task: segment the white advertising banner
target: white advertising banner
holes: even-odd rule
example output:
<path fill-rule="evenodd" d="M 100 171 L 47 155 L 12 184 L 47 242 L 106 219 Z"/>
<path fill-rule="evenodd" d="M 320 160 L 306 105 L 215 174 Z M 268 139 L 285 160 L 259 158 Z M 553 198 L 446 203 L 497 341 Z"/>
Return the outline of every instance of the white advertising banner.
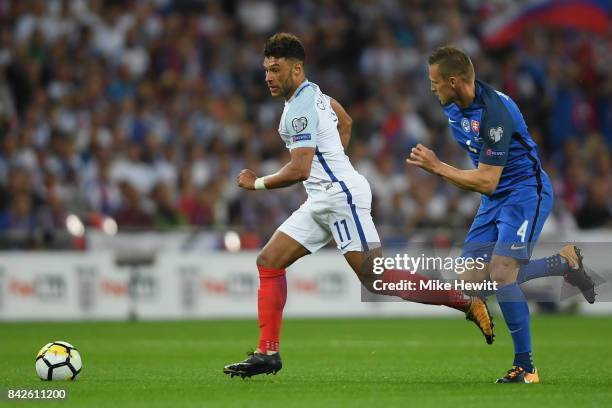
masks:
<path fill-rule="evenodd" d="M 102 319 L 123 318 L 128 316 L 128 275 L 120 273 L 115 266 L 113 253 L 99 253 L 94 255 L 66 253 L 14 253 L 0 256 L 0 319 L 5 320 L 34 319 L 80 319 L 93 318 Z"/>
<path fill-rule="evenodd" d="M 167 276 L 173 276 L 167 288 L 172 295 L 176 317 L 256 317 L 258 278 L 255 262 L 256 253 L 192 255 L 164 253 L 156 261 L 157 268 Z M 284 312 L 286 317 L 335 316 L 412 315 L 427 314 L 451 314 L 458 313 L 442 307 L 402 302 L 385 302 L 369 303 L 361 302 L 361 287 L 357 278 L 342 256 L 333 250 L 306 257 L 298 261 L 287 270 L 288 297 Z M 143 318 L 151 315 L 143 313 Z"/>
<path fill-rule="evenodd" d="M 258 279 L 254 252 L 227 253 L 213 252 L 198 253 L 161 252 L 143 262 L 127 257 L 120 259 L 112 252 L 81 253 L 1 253 L 0 258 L 0 321 L 20 320 L 119 319 L 256 318 Z M 303 258 L 290 267 L 287 273 L 288 297 L 284 313 L 288 317 L 386 316 L 453 315 L 461 316 L 459 312 L 443 307 L 397 301 L 391 302 L 361 302 L 361 284 L 342 256 L 334 251 L 323 251 L 314 255 Z M 580 304 L 580 310 L 587 313 L 612 313 L 612 303 L 607 301 L 591 305 Z M 549 280 L 537 280 L 547 285 Z"/>

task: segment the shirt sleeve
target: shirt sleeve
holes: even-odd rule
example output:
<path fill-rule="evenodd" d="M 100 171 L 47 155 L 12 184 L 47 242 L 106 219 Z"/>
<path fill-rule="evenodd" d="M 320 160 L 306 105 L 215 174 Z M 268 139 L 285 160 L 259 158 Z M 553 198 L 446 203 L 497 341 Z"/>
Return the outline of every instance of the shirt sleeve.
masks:
<path fill-rule="evenodd" d="M 296 105 L 291 107 L 288 111 L 285 117 L 285 127 L 289 134 L 288 149 L 292 149 L 300 147 L 316 147 L 317 143 L 316 139 L 318 123 L 318 115 L 315 109 L 314 103 L 308 103 L 308 98 L 303 101 L 296 101 Z"/>
<path fill-rule="evenodd" d="M 497 166 L 505 166 L 508 159 L 509 149 L 514 127 L 511 115 L 500 99 L 488 105 L 484 120 L 481 129 L 485 132 L 482 136 L 482 147 L 480 152 L 479 163 Z"/>

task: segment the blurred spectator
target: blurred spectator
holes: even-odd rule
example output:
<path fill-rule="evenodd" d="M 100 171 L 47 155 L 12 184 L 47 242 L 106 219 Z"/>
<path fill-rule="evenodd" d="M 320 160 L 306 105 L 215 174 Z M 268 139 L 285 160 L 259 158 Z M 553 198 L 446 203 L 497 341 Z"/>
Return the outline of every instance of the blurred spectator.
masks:
<path fill-rule="evenodd" d="M 153 227 L 153 220 L 149 212 L 144 209 L 143 199 L 136 188 L 127 181 L 120 181 L 119 186 L 121 193 L 121 207 L 115 215 L 115 219 L 120 228 L 122 227 L 138 229 L 149 229 Z"/>
<path fill-rule="evenodd" d="M 184 216 L 179 211 L 172 191 L 168 185 L 162 182 L 157 184 L 153 189 L 151 194 L 155 207 L 155 212 L 153 215 L 153 221 L 156 228 L 161 230 L 174 228 L 183 226 L 187 224 Z"/>
<path fill-rule="evenodd" d="M 607 178 L 599 177 L 591 180 L 588 186 L 588 191 L 586 199 L 581 208 L 577 211 L 576 216 L 578 226 L 585 229 L 605 226 L 612 227 L 612 212 L 610 208 L 609 199 L 611 195 L 610 183 Z"/>

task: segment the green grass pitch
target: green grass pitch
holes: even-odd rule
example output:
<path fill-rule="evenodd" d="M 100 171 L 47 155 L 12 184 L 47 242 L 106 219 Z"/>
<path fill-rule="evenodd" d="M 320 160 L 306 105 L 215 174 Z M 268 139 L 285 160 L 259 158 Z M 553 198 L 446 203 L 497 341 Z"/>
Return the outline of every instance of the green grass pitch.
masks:
<path fill-rule="evenodd" d="M 234 406 L 255 407 L 375 407 L 408 406 L 414 407 L 467 406 L 498 407 L 502 406 L 545 407 L 612 406 L 612 317 L 537 316 L 532 319 L 535 357 L 542 382 L 538 385 L 498 385 L 491 383 L 510 366 L 512 355 L 511 339 L 501 319 L 497 317 L 497 337 L 494 346 L 487 346 L 474 325 L 459 316 L 452 318 L 285 320 L 281 345 L 284 367 L 276 376 L 260 376 L 249 379 L 230 378 L 221 373 L 223 365 L 244 358 L 244 352 L 255 344 L 258 331 L 256 321 L 238 321 L 39 323 L 0 323 L 0 338 L 3 360 L 0 366 L 0 406 L 159 407 L 173 406 L 180 407 Z M 37 379 L 34 367 L 34 355 L 43 344 L 55 340 L 67 340 L 82 352 L 84 368 L 76 382 L 43 382 Z M 23 401 L 11 404 L 5 396 L 8 388 L 65 388 L 69 398 L 64 401 Z"/>

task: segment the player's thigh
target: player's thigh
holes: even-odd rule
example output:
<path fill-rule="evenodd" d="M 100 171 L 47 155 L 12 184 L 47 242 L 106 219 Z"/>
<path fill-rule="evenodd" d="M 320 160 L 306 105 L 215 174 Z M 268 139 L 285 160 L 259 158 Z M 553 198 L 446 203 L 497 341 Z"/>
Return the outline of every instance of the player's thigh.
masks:
<path fill-rule="evenodd" d="M 496 220 L 498 213 L 497 208 L 486 208 L 481 205 L 475 217 L 468 233 L 464 241 L 461 257 L 475 259 L 479 258 L 485 263 L 489 262 L 498 237 L 498 230 Z"/>
<path fill-rule="evenodd" d="M 280 267 L 287 267 L 302 256 L 316 252 L 330 241 L 332 236 L 327 226 L 316 219 L 315 214 L 311 200 L 309 199 L 284 222 L 277 230 L 270 241 L 264 248 L 258 259 L 267 263 L 280 264 Z"/>
<path fill-rule="evenodd" d="M 518 190 L 503 206 L 500 212 L 498 223 L 499 234 L 498 241 L 493 252 L 496 255 L 511 257 L 522 263 L 528 262 L 535 245 L 553 205 L 552 193 L 549 188 L 543 188 L 539 191 L 535 186 Z"/>
<path fill-rule="evenodd" d="M 369 209 L 358 208 L 354 205 L 343 208 L 337 209 L 328 217 L 328 225 L 339 250 L 344 254 L 351 251 L 366 252 L 373 248 L 380 246 L 380 239 L 371 215 Z"/>
<path fill-rule="evenodd" d="M 380 247 L 380 239 L 371 215 L 371 195 L 369 186 L 365 185 L 358 188 L 356 186 L 351 190 L 344 190 L 327 198 L 327 206 L 326 211 L 322 212 L 321 221 L 326 222 L 337 245 L 337 248 L 344 254 L 348 252 L 367 252 L 372 248 Z"/>

